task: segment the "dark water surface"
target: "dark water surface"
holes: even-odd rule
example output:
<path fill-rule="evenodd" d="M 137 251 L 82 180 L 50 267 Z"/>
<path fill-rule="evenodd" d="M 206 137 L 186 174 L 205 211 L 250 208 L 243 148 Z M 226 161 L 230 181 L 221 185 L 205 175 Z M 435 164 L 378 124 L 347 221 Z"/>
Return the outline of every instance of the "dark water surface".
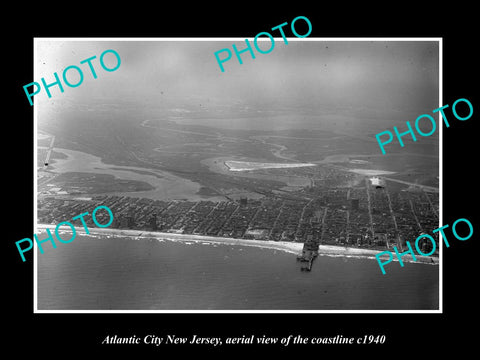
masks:
<path fill-rule="evenodd" d="M 295 255 L 276 250 L 229 245 L 211 245 L 119 237 L 105 237 L 78 236 L 71 244 L 58 244 L 56 249 L 46 248 L 44 254 L 38 253 L 38 310 L 401 310 L 433 310 L 439 307 L 439 267 L 425 264 L 408 263 L 402 268 L 397 261 L 386 266 L 387 275 L 382 274 L 376 261 L 371 259 L 320 256 L 316 259 L 311 272 L 301 272 Z"/>

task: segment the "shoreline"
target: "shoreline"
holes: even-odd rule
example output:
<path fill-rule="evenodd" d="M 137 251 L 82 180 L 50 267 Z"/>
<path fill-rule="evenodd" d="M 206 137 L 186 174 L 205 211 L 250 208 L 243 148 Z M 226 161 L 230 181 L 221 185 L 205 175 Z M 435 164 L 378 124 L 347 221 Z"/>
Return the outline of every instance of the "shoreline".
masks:
<path fill-rule="evenodd" d="M 105 235 L 121 237 L 152 238 L 177 242 L 202 244 L 202 243 L 246 246 L 276 250 L 282 251 L 296 255 L 301 255 L 303 247 L 303 243 L 295 242 L 264 240 L 255 240 L 239 239 L 201 235 L 184 234 L 155 231 L 148 231 L 125 229 L 99 228 L 88 228 L 89 234 L 86 233 L 84 227 L 75 227 L 76 234 L 86 236 Z M 387 250 L 378 250 L 329 245 L 320 245 L 318 253 L 319 256 L 346 257 L 366 258 L 376 260 L 375 255 Z M 439 257 L 427 256 L 416 255 L 417 262 L 413 260 L 411 255 L 405 255 L 401 261 L 412 263 L 419 263 L 435 265 L 439 265 Z M 37 229 L 55 229 L 56 224 L 37 224 Z M 62 230 L 58 232 L 72 233 L 70 229 Z M 382 260 L 388 259 L 388 255 L 381 255 Z M 397 257 L 393 255 L 393 261 L 398 261 Z"/>

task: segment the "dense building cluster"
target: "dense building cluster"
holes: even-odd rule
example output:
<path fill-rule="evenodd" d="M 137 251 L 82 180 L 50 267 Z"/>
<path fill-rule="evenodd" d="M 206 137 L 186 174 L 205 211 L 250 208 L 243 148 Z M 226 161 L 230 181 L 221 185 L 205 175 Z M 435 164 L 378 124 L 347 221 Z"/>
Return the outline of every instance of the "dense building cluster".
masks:
<path fill-rule="evenodd" d="M 238 201 L 213 202 L 209 201 L 165 201 L 123 196 L 112 196 L 104 195 L 85 198 L 61 197 L 43 197 L 38 200 L 38 223 L 59 223 L 84 212 L 91 212 L 97 205 L 106 205 L 112 210 L 114 217 L 112 228 L 156 231 L 250 239 L 302 242 L 313 249 L 320 244 L 328 244 L 380 249 L 390 248 L 396 246 L 402 250 L 406 240 L 413 241 L 423 232 L 428 232 L 438 227 L 438 194 L 428 193 L 421 190 L 392 192 L 383 186 L 372 186 L 366 177 L 365 183 L 355 187 L 334 188 L 314 187 L 305 190 L 309 197 L 287 198 L 272 196 L 257 200 L 243 198 Z M 428 250 L 429 243 L 421 244 Z"/>

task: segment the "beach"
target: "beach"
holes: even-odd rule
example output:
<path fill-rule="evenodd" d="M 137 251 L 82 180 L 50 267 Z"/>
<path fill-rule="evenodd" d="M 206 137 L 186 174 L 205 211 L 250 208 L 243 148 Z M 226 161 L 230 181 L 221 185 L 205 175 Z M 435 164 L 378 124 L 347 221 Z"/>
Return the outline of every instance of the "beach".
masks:
<path fill-rule="evenodd" d="M 231 245 L 255 247 L 277 250 L 297 255 L 302 254 L 303 243 L 297 242 L 276 241 L 264 240 L 252 240 L 210 236 L 151 231 L 123 229 L 101 228 L 89 228 L 89 234 L 86 235 L 84 227 L 75 227 L 76 234 L 84 236 L 107 236 L 132 237 L 136 239 L 147 238 L 154 238 L 161 240 L 174 241 L 188 243 L 224 244 Z M 376 259 L 375 255 L 384 251 L 369 249 L 329 245 L 320 245 L 319 250 L 319 256 L 346 257 L 350 257 Z M 439 258 L 435 256 L 422 256 L 415 253 L 416 262 L 435 265 L 439 264 Z M 54 230 L 57 225 L 51 224 L 37 224 L 37 229 L 42 230 L 47 229 Z M 410 254 L 402 256 L 402 262 L 415 262 Z M 60 229 L 58 233 L 71 233 L 71 229 Z M 389 258 L 389 254 L 385 254 L 380 257 L 384 261 Z M 394 254 L 393 261 L 399 261 Z M 393 249 L 389 250 L 394 253 Z"/>
<path fill-rule="evenodd" d="M 372 258 L 352 256 L 319 256 L 310 272 L 300 271 L 302 263 L 297 262 L 293 253 L 260 247 L 236 245 L 241 243 L 213 243 L 202 241 L 169 241 L 159 237 L 121 235 L 117 233 L 91 231 L 91 235 L 87 235 L 80 228 L 74 241 L 67 243 L 56 241 L 56 249 L 49 243 L 43 244 L 44 254 L 36 250 L 38 310 L 97 311 L 128 310 L 161 312 L 178 311 L 268 311 L 293 310 L 297 311 L 358 310 L 385 310 L 438 309 L 439 267 L 420 263 L 405 263 L 403 268 L 397 261 L 386 266 L 387 275 L 383 275 L 376 260 Z M 71 234 L 63 234 L 60 229 L 59 235 L 67 241 Z M 47 238 L 44 231 L 39 230 L 39 239 Z"/>

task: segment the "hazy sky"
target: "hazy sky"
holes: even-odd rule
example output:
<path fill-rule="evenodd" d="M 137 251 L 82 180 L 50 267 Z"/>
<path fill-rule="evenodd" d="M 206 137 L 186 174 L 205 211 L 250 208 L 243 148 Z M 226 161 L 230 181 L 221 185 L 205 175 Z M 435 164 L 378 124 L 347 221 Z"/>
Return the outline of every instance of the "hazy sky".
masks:
<path fill-rule="evenodd" d="M 78 88 L 65 87 L 63 95 L 55 88 L 51 88 L 53 99 L 59 97 L 87 102 L 90 97 L 118 100 L 127 99 L 150 102 L 159 99 L 180 97 L 186 101 L 192 96 L 209 99 L 213 102 L 252 101 L 259 103 L 275 100 L 287 104 L 336 104 L 341 107 L 364 107 L 402 109 L 425 112 L 436 108 L 438 103 L 439 72 L 438 61 L 438 41 L 317 41 L 289 38 L 289 45 L 283 43 L 283 38 L 276 38 L 274 50 L 267 54 L 260 54 L 254 49 L 256 58 L 252 59 L 248 52 L 241 54 L 244 62 L 241 66 L 233 53 L 231 60 L 224 63 L 225 72 L 221 72 L 214 55 L 215 51 L 225 48 L 232 50 L 232 42 L 241 50 L 246 47 L 242 39 L 225 41 L 107 41 L 37 40 L 36 78 L 31 80 L 39 82 L 43 76 L 47 83 L 53 82 L 53 71 L 61 77 L 64 68 L 70 65 L 77 65 L 83 70 L 85 79 Z M 99 62 L 100 53 L 108 49 L 118 51 L 122 62 L 120 68 L 113 72 L 107 72 L 102 69 Z M 80 65 L 81 61 L 94 55 L 98 57 L 92 62 L 99 78 L 93 80 L 87 64 Z M 108 54 L 105 59 L 115 64 L 113 54 Z M 267 50 L 270 44 L 269 39 L 261 47 Z M 47 99 L 43 88 L 42 93 L 36 97 Z M 71 81 L 75 82 L 74 71 L 70 71 Z"/>

